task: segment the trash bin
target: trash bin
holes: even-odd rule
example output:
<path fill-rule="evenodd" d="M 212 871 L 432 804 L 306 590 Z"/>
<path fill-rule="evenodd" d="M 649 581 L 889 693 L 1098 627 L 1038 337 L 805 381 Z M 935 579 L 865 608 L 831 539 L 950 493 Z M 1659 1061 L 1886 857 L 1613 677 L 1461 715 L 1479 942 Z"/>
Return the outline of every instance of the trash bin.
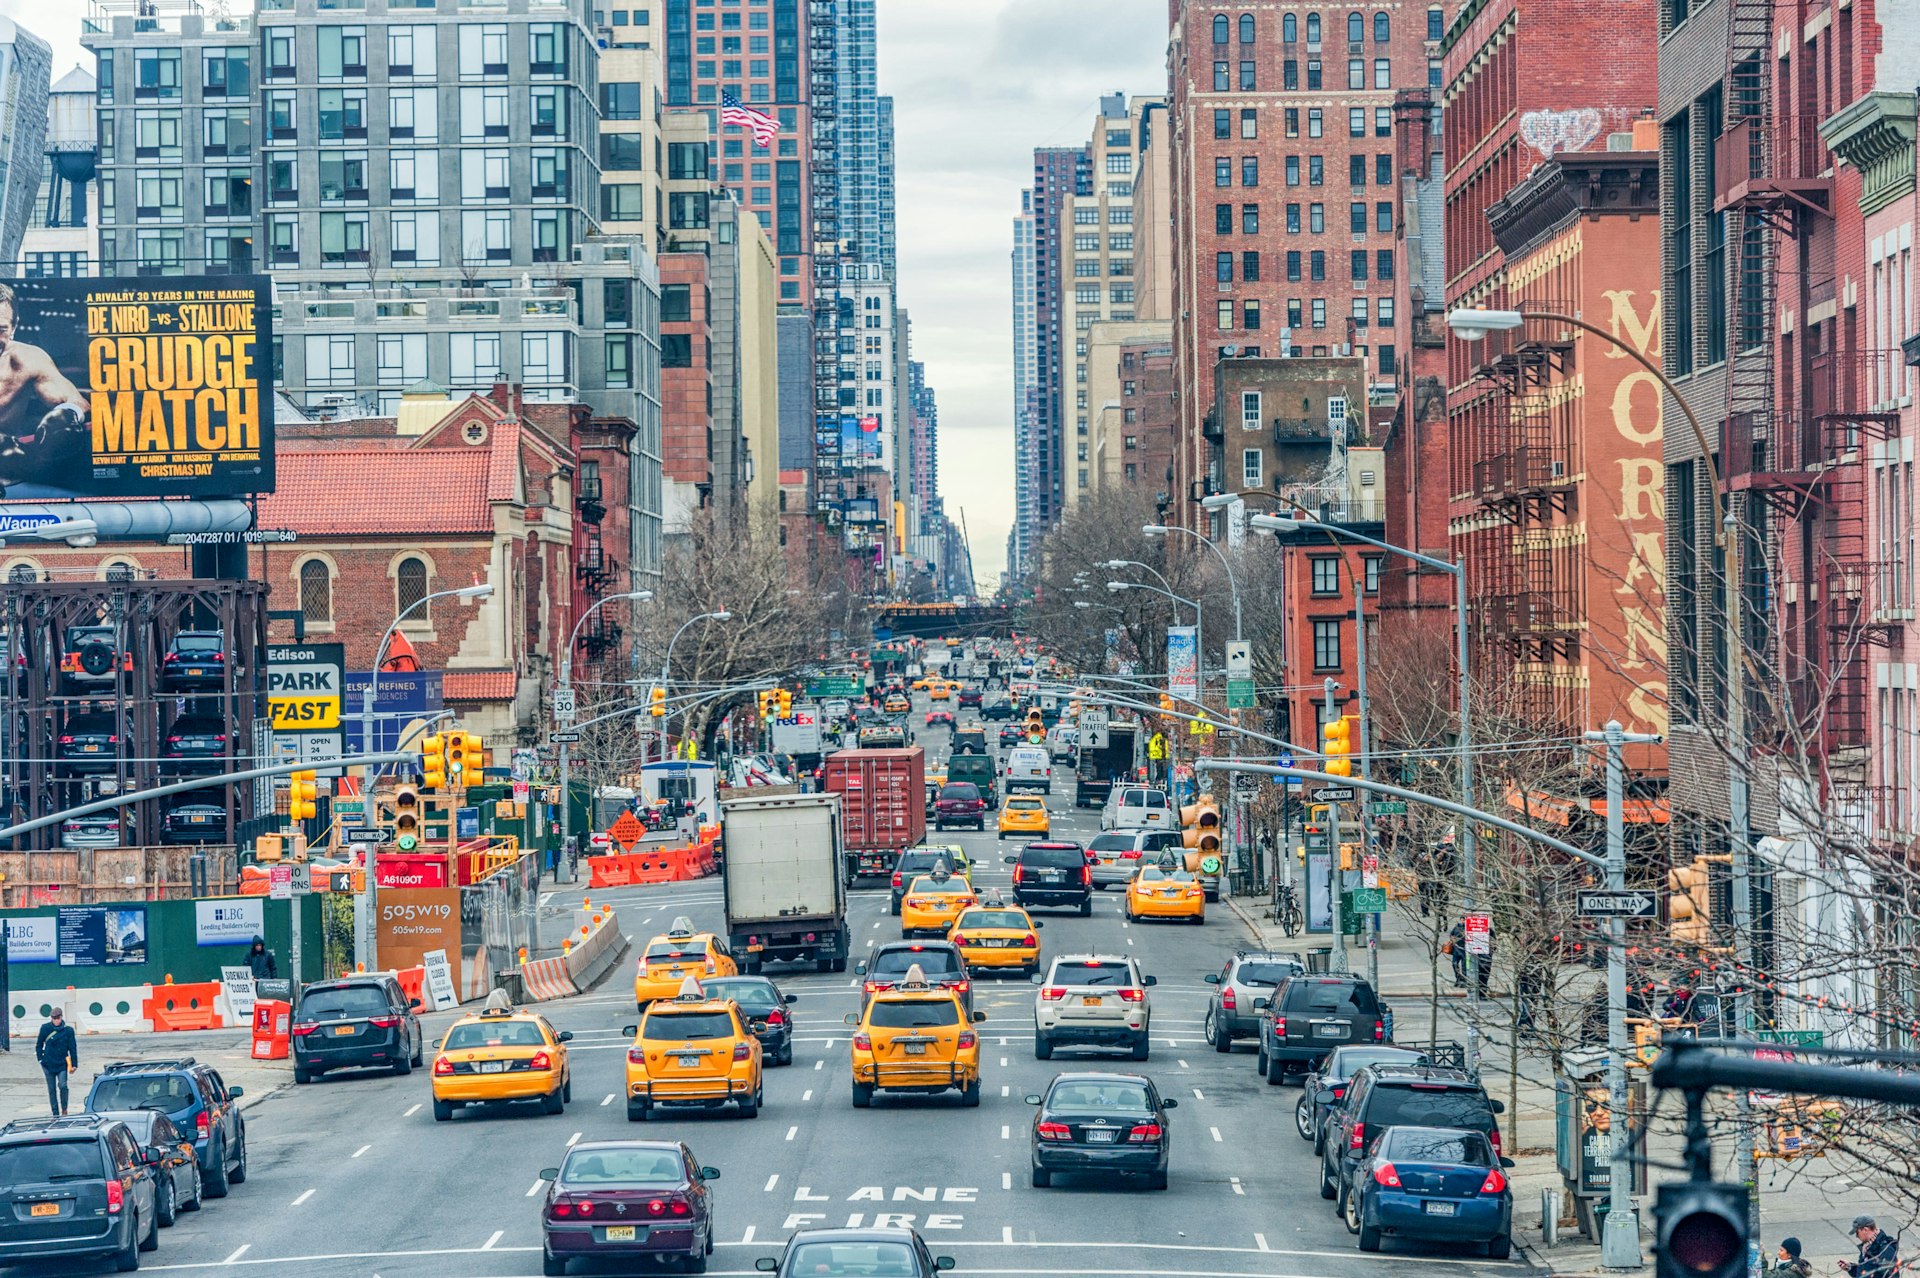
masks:
<path fill-rule="evenodd" d="M 1331 946 L 1308 948 L 1304 954 L 1306 968 L 1309 974 L 1328 974 L 1331 970 L 1331 956 L 1333 951 Z"/>
<path fill-rule="evenodd" d="M 258 1060 L 285 1060 L 290 1055 L 290 1025 L 291 1003 L 279 1000 L 261 1000 L 256 1002 L 253 1015 L 251 1058 Z"/>

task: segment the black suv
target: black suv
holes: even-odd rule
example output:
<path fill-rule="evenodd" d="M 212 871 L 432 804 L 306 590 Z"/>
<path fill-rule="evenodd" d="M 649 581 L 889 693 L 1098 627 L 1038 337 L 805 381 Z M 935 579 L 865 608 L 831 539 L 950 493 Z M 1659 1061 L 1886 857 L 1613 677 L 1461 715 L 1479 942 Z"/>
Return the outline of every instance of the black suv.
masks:
<path fill-rule="evenodd" d="M 1047 840 L 1028 843 L 1018 854 L 1006 856 L 1004 862 L 1015 866 L 1012 883 L 1015 900 L 1021 907 L 1038 906 L 1077 908 L 1082 917 L 1092 915 L 1093 884 L 1091 870 L 1085 849 L 1077 842 Z"/>
<path fill-rule="evenodd" d="M 229 746 L 224 719 L 216 715 L 196 715 L 179 715 L 169 726 L 162 748 L 163 769 L 169 773 L 215 773 L 227 771 Z"/>
<path fill-rule="evenodd" d="M 237 1104 L 243 1089 L 227 1087 L 216 1070 L 189 1057 L 111 1063 L 93 1080 L 84 1107 L 91 1113 L 153 1108 L 164 1113 L 182 1133 L 191 1136 L 200 1167 L 206 1197 L 225 1198 L 230 1184 L 243 1184 L 247 1177 L 247 1152 L 244 1119 Z"/>
<path fill-rule="evenodd" d="M 1322 1061 L 1333 1049 L 1344 1045 L 1387 1042 L 1384 1010 L 1367 980 L 1353 975 L 1304 975 L 1287 978 L 1269 997 L 1255 1000 L 1254 1007 L 1259 1015 L 1257 1069 L 1273 1085 L 1281 1084 L 1289 1073 L 1303 1072 Z"/>
<path fill-rule="evenodd" d="M 875 992 L 898 985 L 912 967 L 919 966 L 929 984 L 949 988 L 958 993 L 968 1012 L 972 1012 L 972 983 L 969 970 L 960 949 L 949 941 L 888 941 L 875 945 L 865 962 L 856 965 L 855 972 L 862 977 L 862 1011 Z"/>
<path fill-rule="evenodd" d="M 1344 1101 L 1328 1109 L 1324 1128 L 1320 1181 L 1321 1198 L 1338 1200 L 1338 1210 L 1344 1212 L 1354 1170 L 1360 1165 L 1373 1138 L 1390 1127 L 1404 1126 L 1466 1129 L 1485 1133 L 1497 1157 L 1503 1149 L 1496 1116 L 1504 1111 L 1503 1103 L 1489 1097 L 1478 1080 L 1461 1070 L 1418 1065 L 1382 1063 L 1360 1067 L 1349 1080 Z M 1333 1104 L 1330 1088 L 1316 1099 L 1324 1106 Z"/>
<path fill-rule="evenodd" d="M 1217 987 L 1209 999 L 1203 1034 L 1219 1053 L 1231 1052 L 1233 1039 L 1252 1037 L 1259 1032 L 1259 1017 L 1253 1006 L 1257 998 L 1266 997 L 1287 977 L 1303 974 L 1304 969 L 1295 955 L 1283 952 L 1240 950 L 1228 959 L 1220 972 L 1207 974 L 1206 983 Z M 1171 832 L 1140 832 L 1150 837 Z M 1111 838 L 1112 834 L 1103 834 L 1094 841 Z"/>
<path fill-rule="evenodd" d="M 0 1267 L 38 1260 L 111 1259 L 116 1270 L 129 1271 L 139 1268 L 139 1253 L 158 1246 L 157 1155 L 140 1145 L 125 1123 L 102 1114 L 89 1113 L 51 1118 L 15 1120 L 0 1129 L 0 1193 L 9 1205 L 0 1215 Z"/>
<path fill-rule="evenodd" d="M 166 689 L 218 688 L 223 684 L 226 665 L 225 641 L 222 631 L 182 631 L 172 639 L 162 659 L 161 684 Z"/>
<path fill-rule="evenodd" d="M 120 739 L 117 731 L 116 716 L 111 712 L 92 711 L 70 715 L 56 742 L 57 769 L 68 775 L 116 772 Z"/>
<path fill-rule="evenodd" d="M 307 984 L 292 1018 L 291 1041 L 295 1084 L 305 1084 L 330 1070 L 340 1068 L 390 1068 L 395 1075 L 405 1075 L 423 1064 L 424 1038 L 417 1014 L 422 1001 L 409 998 L 391 975 L 364 974 Z"/>

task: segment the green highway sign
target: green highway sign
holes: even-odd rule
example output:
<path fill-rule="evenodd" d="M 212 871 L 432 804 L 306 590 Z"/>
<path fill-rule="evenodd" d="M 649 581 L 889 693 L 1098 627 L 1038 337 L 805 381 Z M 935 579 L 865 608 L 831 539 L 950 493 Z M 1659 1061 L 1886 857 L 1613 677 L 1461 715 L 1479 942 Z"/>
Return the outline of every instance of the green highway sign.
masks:
<path fill-rule="evenodd" d="M 1374 800 L 1369 803 L 1369 810 L 1371 814 L 1376 816 L 1389 815 L 1405 815 L 1407 811 L 1407 803 L 1403 800 Z"/>
<path fill-rule="evenodd" d="M 1386 905 L 1384 888 L 1363 888 L 1352 891 L 1353 908 L 1356 913 L 1379 914 L 1384 912 Z"/>
<path fill-rule="evenodd" d="M 1227 682 L 1227 705 L 1229 709 L 1249 709 L 1255 707 L 1255 681 L 1251 678 L 1229 678 Z"/>
<path fill-rule="evenodd" d="M 1757 1041 L 1795 1047 L 1812 1048 L 1824 1048 L 1824 1031 L 1758 1030 L 1755 1035 Z"/>
<path fill-rule="evenodd" d="M 813 698 L 858 696 L 863 690 L 862 680 L 856 676 L 827 676 L 810 680 L 807 686 L 807 695 Z"/>

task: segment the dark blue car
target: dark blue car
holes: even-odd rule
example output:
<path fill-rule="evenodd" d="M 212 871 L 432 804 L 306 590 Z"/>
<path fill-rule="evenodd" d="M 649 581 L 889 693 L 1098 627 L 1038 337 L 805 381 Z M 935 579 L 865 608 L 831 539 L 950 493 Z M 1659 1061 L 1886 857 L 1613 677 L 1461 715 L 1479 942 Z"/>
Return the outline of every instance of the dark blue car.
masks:
<path fill-rule="evenodd" d="M 241 1184 L 248 1178 L 245 1122 L 238 1105 L 243 1089 L 227 1087 L 217 1070 L 190 1057 L 110 1063 L 94 1080 L 84 1104 L 88 1113 L 148 1109 L 164 1112 L 183 1136 L 191 1139 L 199 1164 L 205 1197 L 218 1199 L 227 1196 L 229 1185 Z"/>
<path fill-rule="evenodd" d="M 1352 1192 L 1346 1196 L 1345 1222 L 1364 1252 L 1377 1252 L 1385 1235 L 1413 1241 L 1484 1244 L 1490 1259 L 1507 1259 L 1511 1251 L 1512 1193 L 1504 1170 L 1512 1161 L 1498 1156 L 1484 1133 L 1461 1128 L 1391 1127 L 1374 1140 L 1358 1169 Z"/>

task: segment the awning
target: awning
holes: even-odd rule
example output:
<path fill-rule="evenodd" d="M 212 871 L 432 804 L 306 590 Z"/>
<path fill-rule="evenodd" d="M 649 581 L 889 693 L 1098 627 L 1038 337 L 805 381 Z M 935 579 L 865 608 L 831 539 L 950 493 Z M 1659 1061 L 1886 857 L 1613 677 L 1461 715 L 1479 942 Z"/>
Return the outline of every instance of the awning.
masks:
<path fill-rule="evenodd" d="M 1558 796 L 1539 790 L 1524 790 L 1511 786 L 1505 796 L 1509 808 L 1563 827 L 1571 825 L 1574 813 L 1584 810 L 1603 820 L 1609 815 L 1606 799 Z M 1625 824 L 1645 824 L 1664 825 L 1670 822 L 1670 809 L 1666 799 L 1626 798 L 1623 803 L 1622 815 Z"/>

